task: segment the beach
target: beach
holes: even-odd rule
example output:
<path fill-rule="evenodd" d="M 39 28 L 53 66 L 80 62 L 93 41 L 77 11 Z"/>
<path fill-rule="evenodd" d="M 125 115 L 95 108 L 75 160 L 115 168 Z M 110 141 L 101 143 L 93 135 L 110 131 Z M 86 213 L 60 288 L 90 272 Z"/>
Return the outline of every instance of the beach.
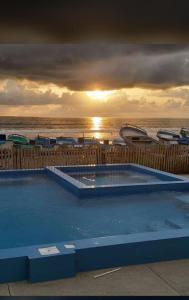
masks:
<path fill-rule="evenodd" d="M 158 129 L 168 129 L 179 133 L 180 127 L 189 127 L 189 119 L 173 118 L 113 118 L 101 117 L 95 116 L 97 117 L 77 118 L 46 118 L 24 117 L 0 117 L 0 133 L 10 134 L 14 133 L 26 135 L 28 138 L 34 137 L 39 134 L 51 137 L 62 136 L 69 136 L 76 137 L 83 136 L 94 137 L 100 139 L 111 139 L 119 137 L 119 130 L 123 123 L 127 123 L 135 125 L 146 129 L 149 135 L 155 137 Z"/>

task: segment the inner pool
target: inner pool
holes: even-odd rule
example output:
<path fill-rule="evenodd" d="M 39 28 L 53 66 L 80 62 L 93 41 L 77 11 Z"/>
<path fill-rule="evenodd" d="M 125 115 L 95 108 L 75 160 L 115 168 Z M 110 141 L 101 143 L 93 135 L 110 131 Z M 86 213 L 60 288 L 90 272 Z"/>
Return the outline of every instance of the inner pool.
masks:
<path fill-rule="evenodd" d="M 79 198 L 53 179 L 44 174 L 20 176 L 8 176 L 0 178 L 0 248 L 12 248 L 32 245 L 53 243 L 63 241 L 69 241 L 117 235 L 127 235 L 135 233 L 163 231 L 173 229 L 181 229 L 189 227 L 189 191 L 172 191 L 144 192 L 139 194 L 109 195 L 101 197 Z"/>
<path fill-rule="evenodd" d="M 133 183 L 140 183 L 155 182 L 159 182 L 163 181 L 162 179 L 153 174 L 147 174 L 131 170 L 112 170 L 110 171 L 101 171 L 81 172 L 69 173 L 69 177 L 70 176 L 88 186 L 93 186 L 114 185 L 119 185 Z"/>

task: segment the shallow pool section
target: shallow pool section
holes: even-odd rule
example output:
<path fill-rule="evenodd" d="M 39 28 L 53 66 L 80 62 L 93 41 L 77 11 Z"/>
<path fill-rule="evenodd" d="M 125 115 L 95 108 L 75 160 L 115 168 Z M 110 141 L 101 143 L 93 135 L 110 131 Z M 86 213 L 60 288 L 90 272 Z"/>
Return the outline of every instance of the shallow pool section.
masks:
<path fill-rule="evenodd" d="M 94 187 L 98 186 L 111 185 L 119 185 L 127 183 L 127 184 L 132 183 L 136 183 L 157 182 L 161 182 L 162 180 L 156 176 L 155 175 L 145 174 L 130 170 L 113 170 L 111 171 L 93 171 L 85 172 L 77 173 L 79 172 L 73 173 L 69 173 L 69 177 L 70 176 L 88 186 Z"/>
<path fill-rule="evenodd" d="M 120 194 L 95 195 L 88 197 L 79 197 L 68 188 L 61 176 L 62 170 L 47 168 L 38 170 L 0 171 L 0 282 L 7 282 L 21 280 L 27 280 L 35 282 L 74 276 L 77 272 L 117 266 L 183 258 L 189 258 L 189 181 L 181 179 L 165 181 L 154 183 L 158 187 L 138 192 L 131 183 L 132 188 Z M 164 177 L 175 178 L 174 175 L 163 173 Z"/>
<path fill-rule="evenodd" d="M 187 179 L 164 172 L 138 165 L 134 164 L 115 164 L 113 165 L 82 166 L 51 167 L 50 171 L 62 178 L 66 186 L 74 193 L 79 196 L 85 197 L 85 196 L 89 197 L 91 195 L 104 195 L 113 193 L 118 194 L 124 193 L 133 189 L 140 191 L 149 190 L 156 188 L 158 186 L 155 184 L 167 184 L 175 182 L 176 183 Z"/>

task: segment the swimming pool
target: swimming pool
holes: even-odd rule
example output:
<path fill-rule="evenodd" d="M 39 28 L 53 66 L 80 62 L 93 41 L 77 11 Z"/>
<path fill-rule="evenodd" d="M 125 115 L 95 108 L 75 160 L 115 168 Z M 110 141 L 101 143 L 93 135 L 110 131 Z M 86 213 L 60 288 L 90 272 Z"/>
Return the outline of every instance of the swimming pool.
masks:
<path fill-rule="evenodd" d="M 185 178 L 171 174 L 146 167 L 134 164 L 114 164 L 112 165 L 106 165 L 84 166 L 65 166 L 63 167 L 59 166 L 46 168 L 51 172 L 48 174 L 54 174 L 55 178 L 57 175 L 62 181 L 67 188 L 78 196 L 83 197 L 88 197 L 98 195 L 116 194 L 116 195 L 134 190 L 140 192 L 145 191 L 158 190 L 166 188 L 166 190 L 171 182 L 176 184 L 181 181 L 185 180 Z"/>
<path fill-rule="evenodd" d="M 0 282 L 4 282 L 28 279 L 32 282 L 75 276 L 76 272 L 115 266 L 189 257 L 187 249 L 189 245 L 189 182 L 179 177 L 162 172 L 164 189 L 143 191 L 138 194 L 133 185 L 133 191 L 125 192 L 118 195 L 95 195 L 83 198 L 78 196 L 68 188 L 61 176 L 58 178 L 58 173 L 54 176 L 55 169 L 50 175 L 51 169 L 13 171 L 0 171 L 0 178 L 0 268 Z M 165 176 L 170 179 L 165 182 Z M 60 172 L 60 168 L 54 168 Z"/>
<path fill-rule="evenodd" d="M 128 170 L 113 170 L 111 171 L 104 171 L 80 172 L 78 175 L 78 172 L 73 173 L 69 173 L 69 177 L 70 176 L 79 181 L 85 184 L 85 185 L 93 187 L 107 185 L 118 185 L 128 183 L 139 183 L 154 182 L 158 182 L 163 181 L 157 177 L 153 175 L 137 173 L 136 171 Z"/>

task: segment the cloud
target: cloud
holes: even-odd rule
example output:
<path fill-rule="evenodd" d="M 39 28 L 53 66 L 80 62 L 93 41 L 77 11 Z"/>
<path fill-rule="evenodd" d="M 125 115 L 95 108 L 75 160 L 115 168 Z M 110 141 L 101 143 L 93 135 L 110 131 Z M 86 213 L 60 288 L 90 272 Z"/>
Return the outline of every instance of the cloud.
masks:
<path fill-rule="evenodd" d="M 45 92 L 35 91 L 28 89 L 28 87 L 22 83 L 18 81 L 11 80 L 7 80 L 3 86 L 0 91 L 0 105 L 4 105 L 8 106 L 13 105 L 39 105 L 56 104 L 60 104 L 60 97 L 56 95 L 56 94 L 49 90 Z"/>
<path fill-rule="evenodd" d="M 189 87 L 176 87 L 165 90 L 152 90 L 141 88 L 122 89 L 109 94 L 106 99 L 96 100 L 87 95 L 87 93 L 78 91 L 70 93 L 69 91 L 64 91 L 61 93 L 52 90 L 54 87 L 41 90 L 39 85 L 23 81 L 6 80 L 1 86 L 0 93 L 0 111 L 1 115 L 14 115 L 37 116 L 60 117 L 83 117 L 87 116 L 128 117 L 146 117 L 146 115 L 152 117 L 178 117 L 178 116 L 187 117 L 189 112 L 189 100 L 187 96 L 187 92 L 189 95 Z"/>
<path fill-rule="evenodd" d="M 0 45 L 0 78 L 5 79 L 9 78 L 16 79 L 26 79 L 42 83 L 52 83 L 62 87 L 67 87 L 68 89 L 78 91 L 96 89 L 119 89 L 129 87 L 146 87 L 156 89 L 162 89 L 174 86 L 180 86 L 189 84 L 189 46 L 185 45 L 138 45 L 116 44 L 72 44 L 58 45 Z"/>
<path fill-rule="evenodd" d="M 57 42 L 61 43 L 91 41 L 111 41 L 115 42 L 122 41 L 142 42 L 157 41 L 179 41 L 188 40 L 188 11 L 189 9 L 188 0 L 147 0 L 143 1 L 137 0 L 97 0 L 93 1 L 83 0 L 55 0 L 47 2 L 46 0 L 28 1 L 14 0 L 11 4 L 7 1 L 3 1 L 1 5 L 0 16 L 0 41 L 10 43 L 21 43 L 25 42 L 36 43 L 53 43 Z"/>

